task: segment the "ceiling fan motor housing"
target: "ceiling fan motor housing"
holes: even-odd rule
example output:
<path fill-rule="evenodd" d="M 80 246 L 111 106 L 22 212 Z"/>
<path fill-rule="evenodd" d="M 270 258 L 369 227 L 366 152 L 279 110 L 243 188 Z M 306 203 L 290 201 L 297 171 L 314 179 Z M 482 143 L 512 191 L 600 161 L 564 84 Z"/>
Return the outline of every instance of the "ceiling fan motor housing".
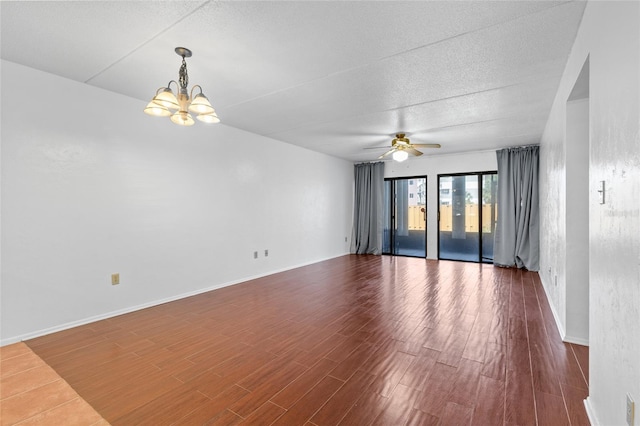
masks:
<path fill-rule="evenodd" d="M 410 145 L 410 139 L 406 138 L 404 133 L 398 133 L 394 139 L 392 141 L 392 146 L 401 145 Z"/>

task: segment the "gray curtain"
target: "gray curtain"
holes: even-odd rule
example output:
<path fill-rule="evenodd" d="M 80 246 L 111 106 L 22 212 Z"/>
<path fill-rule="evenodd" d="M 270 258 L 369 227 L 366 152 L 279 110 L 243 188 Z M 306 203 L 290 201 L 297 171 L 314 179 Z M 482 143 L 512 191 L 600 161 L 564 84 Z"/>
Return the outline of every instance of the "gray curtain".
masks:
<path fill-rule="evenodd" d="M 494 244 L 494 264 L 501 266 L 524 268 L 533 271 L 539 270 L 539 205 L 538 190 L 539 146 L 530 146 L 519 148 L 510 148 L 497 151 L 498 175 L 498 216 Z"/>
<path fill-rule="evenodd" d="M 351 243 L 351 253 L 358 254 L 372 254 L 379 255 L 382 251 L 383 209 L 384 185 L 384 163 L 379 162 L 375 163 L 364 163 L 355 165 L 355 189 L 353 229 Z"/>

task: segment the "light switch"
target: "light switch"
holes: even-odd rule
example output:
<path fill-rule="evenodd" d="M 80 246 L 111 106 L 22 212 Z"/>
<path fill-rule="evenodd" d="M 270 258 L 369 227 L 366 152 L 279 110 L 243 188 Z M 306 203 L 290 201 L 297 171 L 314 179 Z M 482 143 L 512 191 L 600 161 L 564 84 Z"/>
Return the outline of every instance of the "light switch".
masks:
<path fill-rule="evenodd" d="M 598 193 L 599 191 L 599 204 L 605 204 L 605 181 L 603 180 L 604 181 L 600 181 L 599 186 Z"/>

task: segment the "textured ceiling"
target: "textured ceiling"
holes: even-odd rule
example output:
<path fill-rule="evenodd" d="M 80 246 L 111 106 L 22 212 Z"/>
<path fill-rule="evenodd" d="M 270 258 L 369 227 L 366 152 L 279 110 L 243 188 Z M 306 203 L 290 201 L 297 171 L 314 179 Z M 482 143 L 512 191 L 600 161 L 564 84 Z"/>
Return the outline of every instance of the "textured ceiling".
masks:
<path fill-rule="evenodd" d="M 139 99 L 142 120 L 152 119 L 141 112 L 158 87 L 176 78 L 181 59 L 172 50 L 177 46 L 189 47 L 195 54 L 188 61 L 190 84 L 200 84 L 225 124 L 352 161 L 374 160 L 386 150 L 364 149 L 389 144 L 395 132 L 406 131 L 414 143 L 441 143 L 441 150 L 424 150 L 428 155 L 487 150 L 534 143 L 539 141 L 585 6 L 584 2 L 518 1 L 426 2 L 217 2 L 137 1 L 55 2 L 1 1 L 1 58 Z"/>

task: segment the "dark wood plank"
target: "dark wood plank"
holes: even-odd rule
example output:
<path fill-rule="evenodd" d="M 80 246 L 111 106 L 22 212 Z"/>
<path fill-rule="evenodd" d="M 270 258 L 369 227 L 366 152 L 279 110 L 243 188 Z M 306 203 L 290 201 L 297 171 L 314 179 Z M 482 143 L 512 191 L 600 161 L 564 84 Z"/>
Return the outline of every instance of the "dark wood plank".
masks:
<path fill-rule="evenodd" d="M 371 390 L 387 398 L 392 394 L 410 365 L 413 363 L 416 356 L 399 351 L 395 351 L 385 358 L 381 358 L 379 363 L 369 371 L 373 374 L 377 376 L 372 385 Z"/>
<path fill-rule="evenodd" d="M 283 408 L 278 406 L 270 402 L 266 402 L 256 410 L 242 422 L 242 424 L 259 426 L 262 425 L 266 426 L 271 424 L 287 411 Z"/>
<path fill-rule="evenodd" d="M 504 419 L 505 387 L 505 382 L 484 376 L 480 376 L 477 397 L 477 401 L 471 424 L 473 425 L 482 426 L 493 424 L 503 424 Z"/>
<path fill-rule="evenodd" d="M 571 425 L 586 425 L 590 423 L 585 409 L 584 402 L 588 395 L 588 390 L 581 388 L 577 388 L 561 383 L 561 386 L 566 407 Z"/>
<path fill-rule="evenodd" d="M 448 401 L 448 396 L 453 389 L 455 379 L 457 372 L 457 368 L 444 364 L 436 363 L 425 383 L 423 392 L 420 398 L 416 401 L 415 408 L 439 418 L 442 414 Z"/>
<path fill-rule="evenodd" d="M 201 393 L 193 389 L 191 386 L 183 384 L 163 394 L 162 397 L 156 398 L 122 416 L 117 417 L 111 421 L 111 425 L 157 425 L 161 423 L 169 424 L 182 418 L 193 411 L 193 407 L 207 405 L 211 400 Z"/>
<path fill-rule="evenodd" d="M 384 407 L 382 411 L 372 423 L 374 425 L 386 426 L 387 425 L 400 425 L 404 424 L 408 418 L 413 406 L 415 402 L 420 396 L 422 392 L 413 388 L 402 385 L 398 385 L 394 390 L 393 394 L 389 398 L 389 402 Z"/>
<path fill-rule="evenodd" d="M 561 396 L 558 373 L 559 373 L 557 362 L 553 352 L 551 349 L 546 332 L 543 327 L 529 319 L 528 322 L 529 343 L 534 389 L 541 392 Z"/>
<path fill-rule="evenodd" d="M 290 369 L 298 370 L 302 365 L 294 361 L 300 352 L 294 350 L 284 355 L 277 357 L 268 363 L 259 368 L 238 382 L 239 385 L 244 388 L 252 391 L 258 387 L 263 385 L 268 382 L 277 381 L 277 378 L 284 372 Z M 289 382 L 282 384 L 282 386 L 286 386 Z M 304 367 L 303 371 L 307 369 Z"/>
<path fill-rule="evenodd" d="M 504 381 L 506 376 L 506 356 L 503 351 L 499 351 L 488 349 L 485 353 L 485 357 L 483 365 L 481 374 L 487 377 L 493 378 L 499 380 Z"/>
<path fill-rule="evenodd" d="M 536 410 L 539 426 L 570 426 L 570 421 L 566 410 L 564 404 L 563 398 L 560 396 L 549 394 L 542 392 L 536 392 L 535 396 L 536 400 Z"/>
<path fill-rule="evenodd" d="M 345 426 L 370 424 L 385 408 L 389 401 L 390 400 L 374 392 L 365 392 L 362 397 L 358 401 L 358 403 L 352 406 L 345 417 L 338 423 Z"/>
<path fill-rule="evenodd" d="M 470 407 L 462 405 L 459 405 L 453 402 L 448 402 L 445 407 L 444 412 L 441 418 L 440 425 L 445 426 L 456 426 L 469 425 L 472 419 L 473 409 Z"/>
<path fill-rule="evenodd" d="M 361 345 L 354 351 L 331 372 L 331 376 L 344 381 L 348 380 L 363 364 L 367 360 L 372 356 L 375 349 L 370 343 L 365 343 Z"/>
<path fill-rule="evenodd" d="M 575 344 L 570 344 L 572 350 L 576 358 L 580 368 L 584 382 L 588 387 L 589 375 L 589 350 L 588 346 L 579 345 Z"/>
<path fill-rule="evenodd" d="M 311 419 L 311 422 L 319 426 L 326 425 L 333 425 L 338 424 L 351 408 L 355 404 L 359 401 L 365 391 L 366 393 L 369 387 L 375 378 L 375 376 L 358 370 L 329 400 Z"/>
<path fill-rule="evenodd" d="M 441 352 L 437 362 L 456 367 L 458 366 L 462 358 L 463 353 L 467 345 L 469 333 L 461 332 L 456 329 L 451 332 Z"/>
<path fill-rule="evenodd" d="M 232 404 L 243 397 L 249 392 L 237 386 L 233 386 L 215 396 L 210 402 L 193 407 L 191 407 L 193 410 L 173 423 L 175 425 L 182 425 L 184 426 L 206 424 L 210 420 L 215 418 L 227 409 Z"/>
<path fill-rule="evenodd" d="M 290 385 L 304 373 L 308 370 L 303 366 L 299 364 L 294 364 L 275 372 L 269 376 L 267 380 L 262 381 L 259 385 L 255 386 L 250 393 L 229 407 L 233 411 L 244 417 L 248 416 L 277 394 Z"/>
<path fill-rule="evenodd" d="M 302 424 L 309 420 L 333 395 L 344 383 L 344 382 L 329 376 L 326 376 L 315 386 L 292 406 L 283 416 L 279 417 L 272 425 L 289 425 Z"/>
<path fill-rule="evenodd" d="M 439 418 L 436 417 L 416 409 L 413 409 L 409 414 L 405 426 L 437 426 L 439 423 Z"/>
<path fill-rule="evenodd" d="M 448 396 L 447 401 L 473 408 L 476 402 L 481 371 L 483 367 L 483 364 L 472 360 L 462 359 L 457 370 L 452 390 L 451 391 Z"/>
<path fill-rule="evenodd" d="M 505 411 L 505 421 L 507 424 L 530 425 L 536 425 L 535 401 L 533 390 L 532 378 L 530 373 L 520 373 L 514 370 L 507 370 L 506 374 Z"/>
<path fill-rule="evenodd" d="M 271 398 L 270 401 L 277 405 L 287 409 L 291 407 L 307 392 L 313 388 L 327 376 L 329 372 L 335 368 L 336 362 L 326 359 L 322 359 L 315 365 L 306 371 L 288 385 L 280 392 Z"/>
<path fill-rule="evenodd" d="M 419 354 L 414 359 L 411 365 L 407 369 L 401 379 L 400 384 L 420 390 L 424 389 L 424 384 L 432 369 L 436 363 L 440 353 L 436 351 L 427 348 L 423 348 Z"/>
<path fill-rule="evenodd" d="M 206 423 L 207 425 L 214 426 L 229 426 L 238 424 L 242 423 L 244 419 L 229 410 L 226 410 L 221 413 Z"/>

